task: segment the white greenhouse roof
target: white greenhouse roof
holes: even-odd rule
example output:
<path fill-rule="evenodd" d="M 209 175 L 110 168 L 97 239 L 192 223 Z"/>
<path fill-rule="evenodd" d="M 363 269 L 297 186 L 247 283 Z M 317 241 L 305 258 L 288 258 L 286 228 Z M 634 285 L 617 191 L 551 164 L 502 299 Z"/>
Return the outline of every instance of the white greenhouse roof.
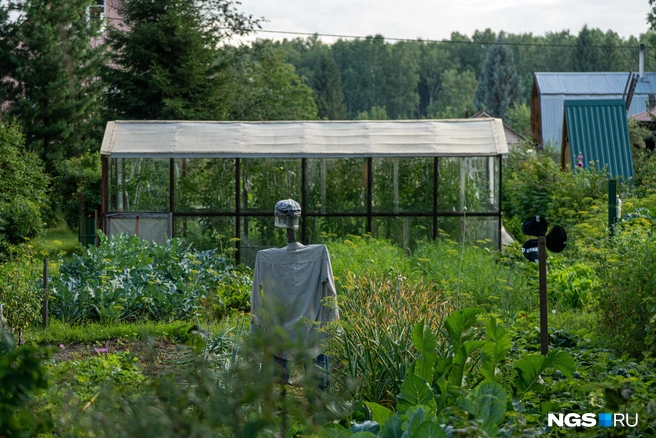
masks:
<path fill-rule="evenodd" d="M 194 121 L 108 121 L 100 154 L 116 158 L 274 158 L 421 156 L 489 156 L 508 153 L 503 124 L 500 119 L 453 119 L 447 120 L 364 121 L 270 122 L 216 122 Z"/>

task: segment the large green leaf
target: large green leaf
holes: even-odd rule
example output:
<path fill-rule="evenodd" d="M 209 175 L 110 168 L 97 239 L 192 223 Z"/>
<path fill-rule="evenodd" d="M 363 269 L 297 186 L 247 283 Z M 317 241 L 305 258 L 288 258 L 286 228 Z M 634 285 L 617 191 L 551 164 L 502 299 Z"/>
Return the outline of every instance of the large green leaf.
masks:
<path fill-rule="evenodd" d="M 363 402 L 370 409 L 372 416 L 372 420 L 381 424 L 384 424 L 387 419 L 393 415 L 393 412 L 389 409 L 377 403 L 373 402 Z"/>
<path fill-rule="evenodd" d="M 507 399 L 508 397 L 506 392 L 502 386 L 495 382 L 487 382 L 478 387 L 476 391 L 476 395 L 478 407 L 478 414 L 477 416 L 484 424 L 489 423 L 499 424 L 504 418 L 506 411 Z"/>
<path fill-rule="evenodd" d="M 350 437 L 353 438 L 376 438 L 376 435 L 373 433 L 364 431 L 360 431 L 360 432 L 355 433 Z"/>
<path fill-rule="evenodd" d="M 447 436 L 443 429 L 442 429 L 438 423 L 431 421 L 426 421 L 418 426 L 413 432 L 409 434 L 409 438 L 446 438 Z"/>
<path fill-rule="evenodd" d="M 494 381 L 495 377 L 495 372 L 497 364 L 505 358 L 512 344 L 508 335 L 503 327 L 497 325 L 496 318 L 490 317 L 486 324 L 486 340 L 481 352 L 482 359 L 481 374 L 485 377 L 487 381 Z"/>
<path fill-rule="evenodd" d="M 435 362 L 437 358 L 437 344 L 436 337 L 432 332 L 430 328 L 425 325 L 425 321 L 423 319 L 415 325 L 412 334 L 413 343 L 415 347 L 419 351 L 420 355 L 415 364 L 416 367 L 415 374 L 427 381 L 430 386 L 432 382 Z"/>
<path fill-rule="evenodd" d="M 465 364 L 467 363 L 467 359 L 471 356 L 473 352 L 480 348 L 484 345 L 484 341 L 476 340 L 472 340 L 468 341 L 465 341 L 460 347 L 453 359 L 453 364 L 450 370 L 448 379 L 449 383 L 458 387 L 462 387 Z"/>
<path fill-rule="evenodd" d="M 398 409 L 401 413 L 414 406 L 422 405 L 434 408 L 436 406 L 433 393 L 427 382 L 423 379 L 413 374 L 409 374 L 401 386 L 401 392 L 398 396 Z"/>
<path fill-rule="evenodd" d="M 404 432 L 402 428 L 402 422 L 397 413 L 397 416 L 392 416 L 387 419 L 383 425 L 380 434 L 381 438 L 402 438 Z"/>
<path fill-rule="evenodd" d="M 458 351 L 462 343 L 467 337 L 467 331 L 477 323 L 477 315 L 485 311 L 480 308 L 467 308 L 459 311 L 455 311 L 445 320 L 445 326 L 449 334 L 454 353 Z"/>
<path fill-rule="evenodd" d="M 539 355 L 533 355 L 527 356 L 519 360 L 514 364 L 518 374 L 514 382 L 514 385 L 519 394 L 523 394 L 530 390 L 538 390 L 540 386 L 539 381 L 540 375 L 548 368 L 552 367 L 557 369 L 567 376 L 571 376 L 575 369 L 575 365 L 573 359 L 568 353 L 558 350 L 553 350 L 545 356 Z"/>

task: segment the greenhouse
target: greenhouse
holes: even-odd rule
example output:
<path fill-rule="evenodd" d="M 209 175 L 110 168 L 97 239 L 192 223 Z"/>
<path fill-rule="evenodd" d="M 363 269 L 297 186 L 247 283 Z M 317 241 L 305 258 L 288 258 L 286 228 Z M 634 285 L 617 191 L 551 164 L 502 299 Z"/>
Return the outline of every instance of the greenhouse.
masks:
<path fill-rule="evenodd" d="M 410 249 L 419 241 L 442 237 L 498 248 L 501 244 L 501 206 L 502 158 L 508 148 L 500 119 L 469 119 L 462 120 L 273 122 L 123 121 L 108 122 L 101 150 L 103 178 L 100 228 L 108 235 L 124 232 L 157 241 L 172 237 L 185 238 L 197 248 L 215 248 L 234 252 L 237 262 L 251 263 L 258 249 L 286 244 L 285 235 L 274 227 L 273 210 L 278 199 L 296 199 L 303 207 L 299 237 L 303 243 L 320 243 L 334 236 L 371 234 Z"/>

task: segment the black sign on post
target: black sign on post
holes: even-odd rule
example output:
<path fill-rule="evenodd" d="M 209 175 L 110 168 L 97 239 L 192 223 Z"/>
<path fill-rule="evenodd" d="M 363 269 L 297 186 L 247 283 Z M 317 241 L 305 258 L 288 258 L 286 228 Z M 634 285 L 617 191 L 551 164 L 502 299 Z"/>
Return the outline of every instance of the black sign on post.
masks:
<path fill-rule="evenodd" d="M 530 261 L 534 262 L 538 262 L 538 239 L 529 239 L 523 244 L 522 249 L 522 254 Z"/>
<path fill-rule="evenodd" d="M 539 279 L 540 313 L 541 354 L 545 356 L 548 352 L 548 322 L 547 289 L 546 250 L 548 249 L 553 252 L 558 253 L 564 250 L 567 243 L 567 236 L 564 228 L 558 225 L 554 226 L 547 235 L 548 223 L 544 218 L 539 216 L 535 216 L 525 220 L 522 226 L 522 232 L 528 236 L 537 236 L 539 239 L 531 239 L 526 241 L 522 247 L 522 253 L 528 260 L 539 263 Z"/>

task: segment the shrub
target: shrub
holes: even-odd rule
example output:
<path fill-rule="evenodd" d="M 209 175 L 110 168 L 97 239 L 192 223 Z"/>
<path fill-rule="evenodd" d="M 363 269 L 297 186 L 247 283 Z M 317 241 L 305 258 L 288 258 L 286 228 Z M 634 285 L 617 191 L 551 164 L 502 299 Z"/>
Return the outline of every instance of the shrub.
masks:
<path fill-rule="evenodd" d="M 604 169 L 598 170 L 592 165 L 582 170 L 562 171 L 559 165 L 545 153 L 536 154 L 527 150 L 517 149 L 511 151 L 507 168 L 503 183 L 503 211 L 509 218 L 516 217 L 522 219 L 536 215 L 545 216 L 551 223 L 569 227 L 581 220 L 580 211 L 585 210 L 590 204 L 604 199 L 607 194 L 607 173 Z"/>
<path fill-rule="evenodd" d="M 47 192 L 48 178 L 43 169 L 43 165 L 38 157 L 34 154 L 25 152 L 24 145 L 24 138 L 17 123 L 0 118 L 0 253 L 7 253 L 10 245 L 15 245 L 24 242 L 26 238 L 31 238 L 37 235 L 42 228 L 43 212 L 48 208 Z"/>
<path fill-rule="evenodd" d="M 601 312 L 600 331 L 607 336 L 611 345 L 623 353 L 627 353 L 634 357 L 649 356 L 656 354 L 656 298 L 653 293 L 656 288 L 656 234 L 651 227 L 633 227 L 618 232 L 613 239 L 614 247 L 608 253 L 603 271 L 604 275 L 599 302 L 599 308 Z"/>
<path fill-rule="evenodd" d="M 0 303 L 4 304 L 4 315 L 7 319 L 9 326 L 13 329 L 21 331 L 39 320 L 43 295 L 42 284 L 42 272 L 43 266 L 42 262 L 34 257 L 29 247 L 23 246 L 18 254 L 14 254 L 10 260 L 0 265 Z"/>
<path fill-rule="evenodd" d="M 101 200 L 101 161 L 98 153 L 87 153 L 79 157 L 74 157 L 60 162 L 56 165 L 58 176 L 55 182 L 56 192 L 59 197 L 57 201 L 69 228 L 74 231 L 78 230 L 80 217 L 87 216 L 100 208 Z"/>

